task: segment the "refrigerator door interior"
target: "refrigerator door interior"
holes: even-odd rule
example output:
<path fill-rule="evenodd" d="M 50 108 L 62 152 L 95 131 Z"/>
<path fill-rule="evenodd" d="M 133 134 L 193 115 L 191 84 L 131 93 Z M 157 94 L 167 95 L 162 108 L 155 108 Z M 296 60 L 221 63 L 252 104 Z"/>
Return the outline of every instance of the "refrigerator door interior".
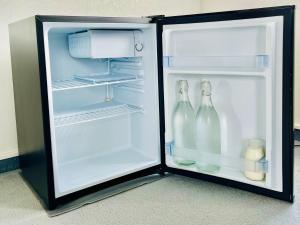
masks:
<path fill-rule="evenodd" d="M 155 107 L 158 103 L 156 40 L 156 25 L 148 23 L 115 23 L 79 22 L 73 21 L 64 22 L 44 22 L 43 26 L 48 92 L 49 113 L 50 119 L 52 150 L 55 196 L 58 198 L 74 192 L 142 170 L 160 165 L 159 110 Z"/>
<path fill-rule="evenodd" d="M 164 112 L 165 120 L 165 162 L 167 170 L 193 176 L 200 177 L 235 186 L 244 185 L 245 189 L 261 191 L 267 189 L 278 192 L 291 192 L 292 172 L 292 105 L 291 83 L 292 73 L 292 56 L 291 52 L 292 40 L 292 23 L 290 19 L 285 17 L 291 8 L 281 10 L 267 10 L 264 17 L 264 10 L 256 10 L 245 11 L 165 18 L 162 22 Z M 194 113 L 190 114 L 191 108 L 188 103 L 184 105 L 183 101 L 187 102 L 187 97 L 182 97 L 182 91 L 187 94 Z M 208 89 L 211 84 L 211 93 L 207 94 Z M 209 94 L 212 102 L 207 104 Z"/>

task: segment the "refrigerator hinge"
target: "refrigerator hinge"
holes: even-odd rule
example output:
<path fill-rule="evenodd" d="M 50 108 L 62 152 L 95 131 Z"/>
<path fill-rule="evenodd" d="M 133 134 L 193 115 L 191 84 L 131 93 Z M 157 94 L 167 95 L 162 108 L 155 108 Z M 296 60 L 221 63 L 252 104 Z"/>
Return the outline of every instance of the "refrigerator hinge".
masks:
<path fill-rule="evenodd" d="M 165 16 L 166 15 L 152 15 L 150 16 L 146 16 L 146 18 L 150 18 L 151 19 L 150 23 L 155 23 L 159 20 L 163 19 Z"/>
<path fill-rule="evenodd" d="M 158 168 L 158 173 L 162 176 L 164 176 L 166 172 L 166 170 L 165 170 L 163 165 L 160 165 L 159 170 Z"/>

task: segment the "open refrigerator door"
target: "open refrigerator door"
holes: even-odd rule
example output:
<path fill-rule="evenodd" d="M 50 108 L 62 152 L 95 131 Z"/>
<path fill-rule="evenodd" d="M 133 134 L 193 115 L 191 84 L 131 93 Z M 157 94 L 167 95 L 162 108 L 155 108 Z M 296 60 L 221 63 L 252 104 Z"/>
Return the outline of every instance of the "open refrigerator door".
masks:
<path fill-rule="evenodd" d="M 165 119 L 166 163 L 167 167 L 202 173 L 281 192 L 283 188 L 282 177 L 282 94 L 283 76 L 282 72 L 283 26 L 283 17 L 279 16 L 248 19 L 195 23 L 171 24 L 163 25 L 163 40 Z M 180 84 L 183 80 L 188 86 L 187 94 L 194 112 L 193 116 L 187 114 L 186 109 L 181 110 L 181 116 L 179 120 L 176 108 L 180 103 L 179 96 L 181 91 Z M 191 163 L 186 164 L 175 158 L 179 154 L 182 158 L 187 157 Z M 195 129 L 189 135 L 195 135 L 194 140 L 185 138 L 188 129 Z M 188 120 L 194 120 L 195 126 L 187 128 Z M 205 102 L 208 95 L 210 99 L 210 103 Z M 209 95 L 205 88 L 209 84 Z M 215 111 L 217 116 L 211 116 Z"/>

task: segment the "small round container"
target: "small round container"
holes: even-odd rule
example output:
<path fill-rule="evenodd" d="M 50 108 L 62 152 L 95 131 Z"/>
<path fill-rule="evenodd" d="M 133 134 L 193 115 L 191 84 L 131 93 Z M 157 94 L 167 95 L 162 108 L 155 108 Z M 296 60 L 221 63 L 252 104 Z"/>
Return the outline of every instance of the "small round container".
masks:
<path fill-rule="evenodd" d="M 265 157 L 265 152 L 264 141 L 261 139 L 250 139 L 247 146 L 245 153 L 245 160 L 250 161 L 256 162 L 260 160 Z M 249 171 L 245 170 L 244 173 L 247 178 L 251 180 L 257 181 L 261 181 L 265 179 L 265 173 L 263 172 Z"/>

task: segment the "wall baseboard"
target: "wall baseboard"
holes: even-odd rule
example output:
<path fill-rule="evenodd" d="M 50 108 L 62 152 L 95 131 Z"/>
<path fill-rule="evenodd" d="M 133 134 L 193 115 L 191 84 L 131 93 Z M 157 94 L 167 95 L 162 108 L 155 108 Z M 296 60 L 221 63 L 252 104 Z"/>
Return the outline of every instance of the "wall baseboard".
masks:
<path fill-rule="evenodd" d="M 299 141 L 300 141 L 300 129 L 295 129 L 294 132 L 294 140 Z"/>
<path fill-rule="evenodd" d="M 13 157 L 5 159 L 0 160 L 0 173 L 6 172 L 20 168 L 19 167 L 19 158 L 20 157 L 17 156 Z"/>
<path fill-rule="evenodd" d="M 300 124 L 295 123 L 294 126 L 295 131 L 296 130 L 300 130 Z"/>
<path fill-rule="evenodd" d="M 13 149 L 6 151 L 2 151 L 1 149 L 0 153 L 0 161 L 6 159 L 16 157 L 18 156 L 18 149 Z"/>

